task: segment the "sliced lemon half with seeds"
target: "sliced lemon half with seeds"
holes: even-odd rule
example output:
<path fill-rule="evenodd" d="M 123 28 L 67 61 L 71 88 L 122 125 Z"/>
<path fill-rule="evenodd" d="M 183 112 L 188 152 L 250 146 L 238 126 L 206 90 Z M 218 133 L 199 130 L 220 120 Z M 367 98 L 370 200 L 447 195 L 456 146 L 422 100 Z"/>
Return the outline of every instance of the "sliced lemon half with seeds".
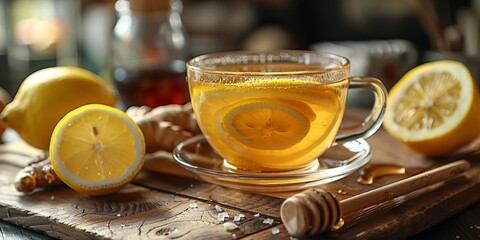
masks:
<path fill-rule="evenodd" d="M 98 104 L 89 104 L 78 108 L 65 115 L 56 126 L 53 132 L 49 150 L 52 166 L 60 179 L 74 190 L 90 195 L 104 195 L 114 193 L 133 180 L 144 164 L 145 144 L 143 135 L 137 124 L 124 112 L 116 108 Z"/>
<path fill-rule="evenodd" d="M 308 105 L 300 101 L 271 98 L 256 98 L 242 101 L 236 104 L 227 111 L 222 118 L 222 126 L 227 134 L 239 142 L 251 148 L 260 149 L 276 150 L 288 148 L 300 142 L 308 133 L 310 129 L 310 124 L 315 118 L 315 114 Z"/>
<path fill-rule="evenodd" d="M 393 137 L 412 149 L 426 156 L 443 156 L 448 155 L 467 145 L 480 135 L 480 104 L 478 88 L 468 68 L 463 63 L 447 60 L 443 60 L 423 64 L 409 71 L 394 85 L 389 94 L 389 104 L 385 115 L 384 126 Z"/>

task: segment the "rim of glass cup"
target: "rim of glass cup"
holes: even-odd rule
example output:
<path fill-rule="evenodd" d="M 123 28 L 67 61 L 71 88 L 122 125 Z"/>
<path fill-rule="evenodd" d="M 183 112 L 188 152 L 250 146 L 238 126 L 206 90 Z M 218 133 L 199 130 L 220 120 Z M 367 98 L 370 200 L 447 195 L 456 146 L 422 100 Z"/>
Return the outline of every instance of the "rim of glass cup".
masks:
<path fill-rule="evenodd" d="M 203 74 L 239 75 L 261 76 L 272 75 L 301 75 L 316 74 L 328 72 L 345 70 L 350 68 L 350 61 L 345 57 L 331 53 L 303 50 L 270 50 L 266 51 L 260 50 L 254 50 L 250 51 L 231 51 L 212 53 L 201 55 L 188 60 L 186 64 L 189 71 L 194 71 Z M 281 62 L 305 64 L 311 66 L 318 66 L 318 68 L 311 68 L 303 70 L 256 71 L 236 71 L 221 69 L 217 69 L 218 66 L 227 65 L 233 65 L 267 63 L 281 63 Z"/>

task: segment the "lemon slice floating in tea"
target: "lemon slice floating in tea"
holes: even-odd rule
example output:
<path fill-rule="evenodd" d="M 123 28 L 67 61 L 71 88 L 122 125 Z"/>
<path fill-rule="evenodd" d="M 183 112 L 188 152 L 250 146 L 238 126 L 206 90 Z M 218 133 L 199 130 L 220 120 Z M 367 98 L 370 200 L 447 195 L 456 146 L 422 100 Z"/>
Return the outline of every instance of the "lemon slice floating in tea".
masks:
<path fill-rule="evenodd" d="M 389 94 L 389 101 L 384 122 L 384 126 L 391 135 L 402 143 L 414 150 L 427 156 L 440 156 L 450 154 L 471 142 L 480 135 L 480 104 L 478 89 L 470 72 L 464 64 L 454 61 L 442 60 L 421 65 L 409 71 L 391 90 Z"/>
<path fill-rule="evenodd" d="M 285 100 L 273 98 L 259 98 L 255 99 L 251 99 L 239 102 L 229 109 L 224 115 L 222 121 L 222 125 L 226 132 L 236 140 L 247 146 L 258 149 L 269 149 L 273 150 L 284 149 L 292 146 L 299 142 L 306 136 L 310 129 L 310 122 L 315 119 L 315 114 L 309 106 L 299 101 L 291 100 Z"/>
<path fill-rule="evenodd" d="M 145 153 L 145 146 L 143 134 L 135 122 L 124 112 L 118 109 L 104 105 L 96 104 L 89 104 L 78 108 L 70 112 L 60 120 L 54 130 L 50 146 L 50 155 L 53 168 L 61 180 L 76 191 L 91 195 L 103 195 L 115 192 L 131 181 L 137 174 L 143 166 Z"/>

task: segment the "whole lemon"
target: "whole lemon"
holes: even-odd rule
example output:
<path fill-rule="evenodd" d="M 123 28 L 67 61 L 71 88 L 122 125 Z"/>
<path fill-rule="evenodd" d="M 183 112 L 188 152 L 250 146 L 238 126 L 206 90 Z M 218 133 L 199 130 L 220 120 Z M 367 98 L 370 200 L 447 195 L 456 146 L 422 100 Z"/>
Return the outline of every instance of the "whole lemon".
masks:
<path fill-rule="evenodd" d="M 8 93 L 7 91 L 2 88 L 0 88 L 0 112 L 4 109 L 7 104 L 11 101 L 11 97 Z M 6 127 L 0 124 L 0 135 L 1 137 Z"/>
<path fill-rule="evenodd" d="M 17 132 L 23 140 L 32 146 L 41 149 L 48 150 L 51 136 L 56 125 L 62 117 L 72 110 L 86 104 L 96 103 L 114 106 L 117 101 L 117 96 L 100 77 L 87 70 L 78 67 L 62 66 L 57 66 L 43 69 L 35 72 L 28 76 L 22 83 L 12 101 L 4 109 L 0 114 L 0 118 L 3 124 L 11 128 Z"/>

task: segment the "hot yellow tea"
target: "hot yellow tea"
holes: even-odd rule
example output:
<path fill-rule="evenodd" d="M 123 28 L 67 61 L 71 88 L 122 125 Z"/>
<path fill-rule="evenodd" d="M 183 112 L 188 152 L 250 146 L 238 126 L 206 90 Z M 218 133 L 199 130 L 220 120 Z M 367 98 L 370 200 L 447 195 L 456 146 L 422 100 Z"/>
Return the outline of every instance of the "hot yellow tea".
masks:
<path fill-rule="evenodd" d="M 345 100 L 348 87 L 348 79 L 333 80 L 329 83 L 318 81 L 318 76 L 310 76 L 307 69 L 304 75 L 288 77 L 285 71 L 294 71 L 298 64 L 275 65 L 241 66 L 235 66 L 240 71 L 259 71 L 254 68 L 265 69 L 272 72 L 282 70 L 284 75 L 266 74 L 261 76 L 244 74 L 237 76 L 231 75 L 215 74 L 199 77 L 190 83 L 191 99 L 199 125 L 210 144 L 216 149 L 222 149 L 220 153 L 227 163 L 234 168 L 251 171 L 280 171 L 304 168 L 312 163 L 312 159 L 316 158 L 329 147 L 334 140 L 342 119 L 345 108 Z M 227 69 L 218 68 L 219 73 Z M 236 70 L 229 68 L 230 74 Z M 196 77 L 190 74 L 189 78 Z"/>
<path fill-rule="evenodd" d="M 374 133 L 381 125 L 386 104 L 386 90 L 380 80 L 370 77 L 350 77 L 350 61 L 338 55 L 309 51 L 279 50 L 280 51 L 245 51 L 214 53 L 195 57 L 187 62 L 187 80 L 194 112 L 199 126 L 211 146 L 224 159 L 223 172 L 234 172 L 240 170 L 246 172 L 275 172 L 281 175 L 285 173 L 293 174 L 316 170 L 321 162 L 317 160 L 334 142 L 340 143 L 367 137 Z M 345 110 L 347 94 L 351 90 L 359 90 L 373 92 L 375 101 L 368 116 L 358 124 L 340 127 Z"/>

